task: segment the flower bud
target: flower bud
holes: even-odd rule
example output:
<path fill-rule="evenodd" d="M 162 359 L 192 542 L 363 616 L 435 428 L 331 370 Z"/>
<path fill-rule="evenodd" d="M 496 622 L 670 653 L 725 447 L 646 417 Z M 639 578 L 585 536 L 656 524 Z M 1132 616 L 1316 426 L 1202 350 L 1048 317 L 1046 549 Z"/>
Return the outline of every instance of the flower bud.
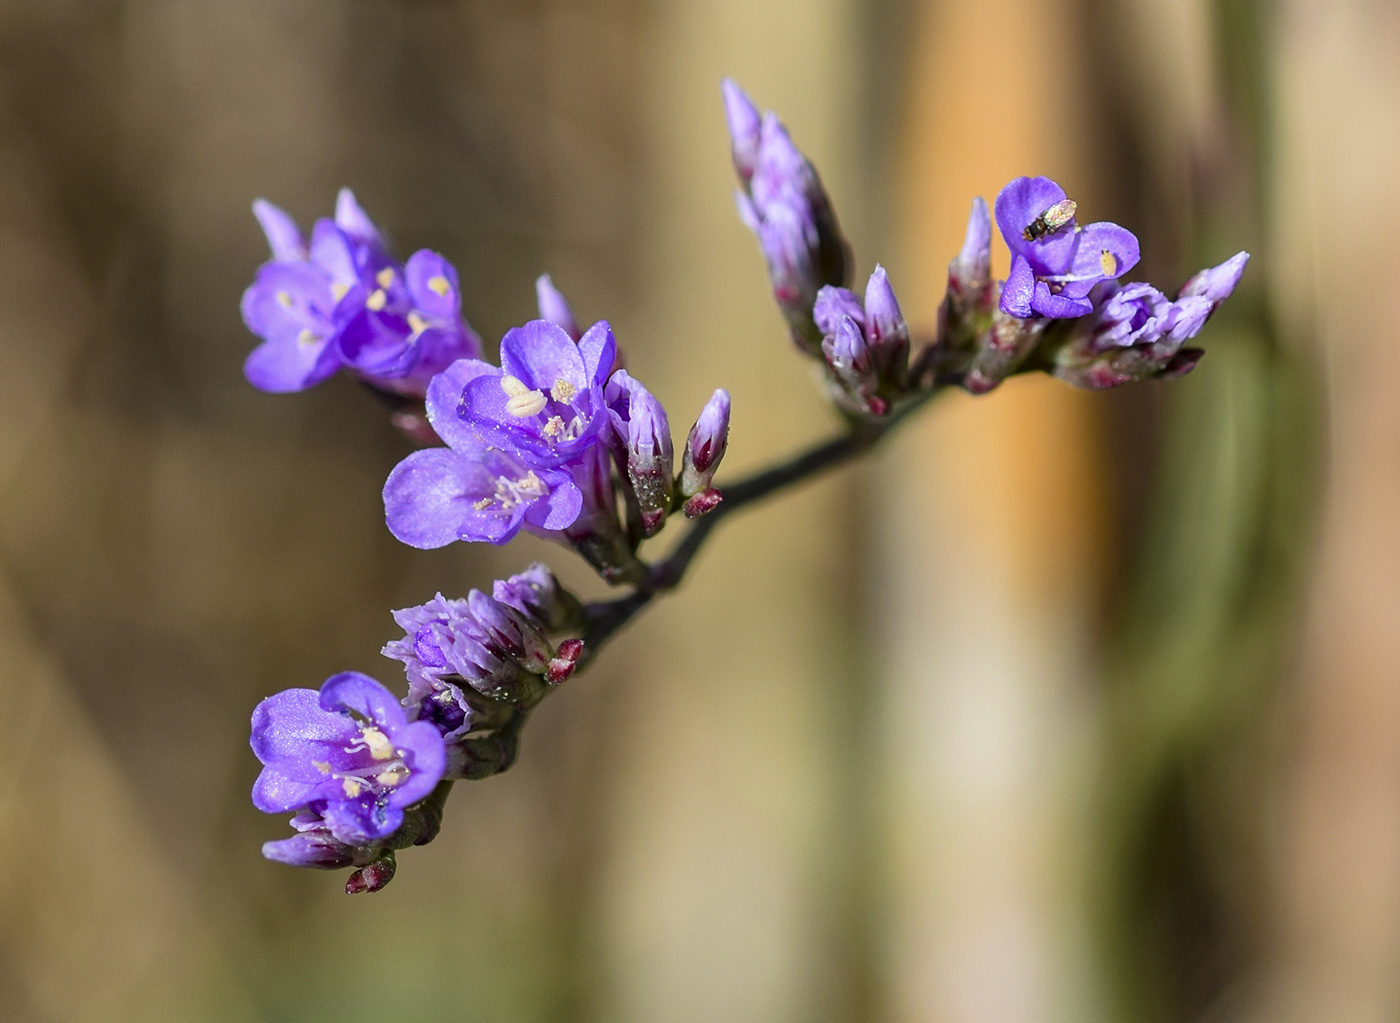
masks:
<path fill-rule="evenodd" d="M 503 580 L 496 581 L 493 587 L 493 598 L 535 618 L 547 632 L 557 632 L 576 622 L 581 612 L 582 606 L 576 597 L 561 586 L 548 567 L 536 561 L 524 571 Z"/>
<path fill-rule="evenodd" d="M 740 178 L 746 185 L 753 176 L 758 159 L 760 140 L 761 119 L 758 111 L 749 98 L 731 78 L 724 78 L 721 82 L 730 137 L 733 163 Z"/>
<path fill-rule="evenodd" d="M 385 850 L 378 859 L 352 873 L 346 883 L 346 894 L 372 893 L 381 890 L 393 879 L 396 869 L 396 859 L 392 850 Z"/>
<path fill-rule="evenodd" d="M 695 494 L 686 501 L 683 507 L 684 514 L 689 518 L 696 519 L 714 510 L 723 501 L 723 495 L 718 488 L 711 487 Z"/>
<path fill-rule="evenodd" d="M 584 650 L 584 640 L 577 638 L 570 638 L 560 642 L 556 655 L 550 662 L 545 673 L 545 678 L 549 683 L 557 685 L 571 677 Z"/>
<path fill-rule="evenodd" d="M 651 536 L 660 529 L 670 508 L 673 465 L 673 449 L 668 419 L 663 406 L 647 389 L 623 370 L 619 370 L 609 379 L 607 396 L 613 423 L 625 451 L 626 471 L 637 502 L 644 536 Z"/>
<path fill-rule="evenodd" d="M 718 388 L 707 402 L 688 435 L 679 482 L 680 492 L 686 499 L 708 489 L 726 450 L 729 427 L 731 401 L 729 392 Z"/>
<path fill-rule="evenodd" d="M 897 393 L 904 389 L 908 375 L 909 330 L 883 266 L 877 265 L 868 282 L 865 294 L 865 334 L 880 381 Z"/>
<path fill-rule="evenodd" d="M 825 337 L 822 347 L 831 376 L 837 387 L 835 395 L 839 403 L 852 410 L 882 415 L 889 410 L 887 403 L 876 394 L 879 381 L 865 337 L 859 325 L 852 317 L 841 317 L 835 333 Z"/>
<path fill-rule="evenodd" d="M 1250 258 L 1249 253 L 1242 251 L 1216 267 L 1205 269 L 1196 274 L 1184 284 L 1178 295 L 1178 299 L 1196 296 L 1208 298 L 1212 304 L 1212 311 L 1232 293 L 1239 281 Z"/>
<path fill-rule="evenodd" d="M 562 293 L 555 286 L 547 272 L 536 279 L 537 302 L 540 318 L 560 326 L 576 343 L 583 334 L 571 305 Z"/>
<path fill-rule="evenodd" d="M 468 594 L 468 602 L 472 615 L 489 636 L 491 642 L 507 655 L 518 659 L 527 670 L 538 675 L 545 670 L 551 653 L 548 642 L 539 624 L 531 617 L 475 588 Z"/>

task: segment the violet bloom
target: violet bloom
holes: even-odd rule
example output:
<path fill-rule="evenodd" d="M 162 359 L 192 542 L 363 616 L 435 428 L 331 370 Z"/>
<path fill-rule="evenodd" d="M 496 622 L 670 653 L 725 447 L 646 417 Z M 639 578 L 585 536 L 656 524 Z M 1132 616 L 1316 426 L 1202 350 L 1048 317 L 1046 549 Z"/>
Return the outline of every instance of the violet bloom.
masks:
<path fill-rule="evenodd" d="M 392 470 L 383 488 L 386 522 L 393 535 L 402 542 L 421 549 L 439 548 L 457 540 L 505 544 L 525 527 L 544 536 L 572 525 L 580 513 L 584 497 L 565 470 L 530 466 L 509 451 L 490 444 L 456 414 L 464 390 L 473 379 L 492 373 L 493 367 L 474 360 L 460 360 L 434 378 L 428 388 L 425 406 L 429 421 L 447 447 L 428 448 L 411 453 Z"/>
<path fill-rule="evenodd" d="M 722 81 L 734 163 L 742 185 L 735 195 L 740 217 L 757 238 L 768 266 L 773 294 L 798 344 L 813 352 L 821 343 L 810 313 L 818 291 L 823 285 L 844 285 L 850 269 L 849 249 L 839 230 L 831 204 L 814 167 L 793 143 L 781 121 L 770 111 L 760 117 L 752 102 L 731 79 Z"/>
<path fill-rule="evenodd" d="M 253 789 L 253 802 L 263 812 L 278 813 L 309 807 L 321 815 L 333 839 L 348 845 L 364 845 L 389 836 L 402 824 L 404 809 L 428 797 L 444 773 L 446 758 L 442 736 L 429 722 L 409 722 L 395 696 L 375 680 L 353 671 L 331 676 L 319 691 L 294 688 L 263 700 L 253 713 L 251 745 L 264 767 Z"/>
<path fill-rule="evenodd" d="M 1067 199 L 1064 190 L 1051 179 L 1022 177 L 1011 181 L 997 197 L 994 216 L 1013 257 L 1011 270 L 1002 292 L 1000 307 L 1006 314 L 1017 317 L 1074 318 L 1094 311 L 1088 294 L 1097 282 L 1119 277 L 1139 261 L 1139 246 L 1134 234 L 1117 225 L 1103 221 L 1082 227 L 1075 225 L 1074 204 Z"/>
<path fill-rule="evenodd" d="M 543 320 L 535 320 L 507 332 L 501 341 L 501 368 L 481 363 L 473 365 L 474 377 L 463 388 L 457 414 L 489 442 L 536 469 L 555 468 L 577 458 L 596 445 L 609 424 L 603 389 L 616 357 L 616 346 L 610 326 L 604 321 L 595 324 L 575 343 L 559 325 Z"/>
<path fill-rule="evenodd" d="M 264 341 L 245 362 L 245 376 L 259 389 L 277 393 L 302 390 L 321 382 L 345 365 L 373 386 L 421 398 L 431 376 L 457 359 L 480 355 L 480 341 L 462 319 L 457 274 L 443 258 L 426 250 L 415 253 L 406 266 L 393 260 L 383 236 L 347 189 L 340 190 L 334 220 L 317 220 L 309 245 L 290 216 L 264 200 L 254 202 L 254 212 L 267 237 L 274 258 L 263 266 L 242 299 L 245 324 Z"/>

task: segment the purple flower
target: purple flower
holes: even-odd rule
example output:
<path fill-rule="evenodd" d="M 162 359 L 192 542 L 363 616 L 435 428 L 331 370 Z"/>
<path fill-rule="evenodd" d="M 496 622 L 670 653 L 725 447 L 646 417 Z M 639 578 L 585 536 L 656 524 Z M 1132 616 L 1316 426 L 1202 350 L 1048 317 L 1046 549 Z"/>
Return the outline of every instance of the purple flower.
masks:
<path fill-rule="evenodd" d="M 264 340 L 245 363 L 245 375 L 254 386 L 275 393 L 303 390 L 328 378 L 344 365 L 375 387 L 421 398 L 432 375 L 459 358 L 479 356 L 481 342 L 461 318 L 457 272 L 436 253 L 420 250 L 405 265 L 394 261 L 380 232 L 346 188 L 338 196 L 335 220 L 317 220 L 308 246 L 291 216 L 261 198 L 254 203 L 254 212 L 267 237 L 274 259 L 263 265 L 243 298 L 243 317 L 250 330 Z"/>
<path fill-rule="evenodd" d="M 818 350 L 820 339 L 810 312 L 818 291 L 824 285 L 844 285 L 850 268 L 849 248 L 840 233 L 831 204 L 813 166 L 792 142 L 784 126 L 771 111 L 760 117 L 752 103 L 733 81 L 725 78 L 723 87 L 733 158 L 742 186 L 735 194 L 741 220 L 755 233 L 769 270 L 773 294 L 788 323 L 796 343 L 810 351 Z"/>
<path fill-rule="evenodd" d="M 540 318 L 560 326 L 575 342 L 580 339 L 582 333 L 573 310 L 566 297 L 555 287 L 549 274 L 545 273 L 536 280 L 537 304 Z"/>
<path fill-rule="evenodd" d="M 617 370 L 608 381 L 605 393 L 613 428 L 619 467 L 626 474 L 639 507 L 643 536 L 653 536 L 661 527 L 670 508 L 673 464 L 673 447 L 667 415 L 661 403 L 640 383 L 623 370 Z"/>
<path fill-rule="evenodd" d="M 1001 296 L 1001 309 L 1009 315 L 1019 317 L 1074 318 L 1094 311 L 1089 292 L 1097 282 L 1119 277 L 1138 262 L 1139 248 L 1135 235 L 1118 225 L 1102 222 L 1079 228 L 1074 219 L 1075 204 L 1067 199 L 1064 190 L 1051 179 L 1022 177 L 1011 181 L 996 198 L 995 218 L 1012 256 L 1012 267 Z"/>
<path fill-rule="evenodd" d="M 566 471 L 556 468 L 532 468 L 511 452 L 491 444 L 456 414 L 464 389 L 473 379 L 493 373 L 493 366 L 473 360 L 460 360 L 434 378 L 428 388 L 425 407 L 431 425 L 448 447 L 429 448 L 411 453 L 392 470 L 383 488 L 386 524 L 400 542 L 422 549 L 441 547 L 457 540 L 505 544 L 523 528 L 546 535 L 572 525 L 579 516 L 584 498 Z"/>
<path fill-rule="evenodd" d="M 319 813 L 304 810 L 291 819 L 291 825 L 297 834 L 289 838 L 263 843 L 262 852 L 266 859 L 295 866 L 323 869 L 333 869 L 371 862 L 380 851 L 373 847 L 359 847 L 339 841 Z"/>
<path fill-rule="evenodd" d="M 289 689 L 262 701 L 253 713 L 251 745 L 264 767 L 253 789 L 253 803 L 266 813 L 280 813 L 307 807 L 320 814 L 334 840 L 350 845 L 364 845 L 391 835 L 402 823 L 404 809 L 426 798 L 445 772 L 445 746 L 437 729 L 425 722 L 409 722 L 400 704 L 386 688 L 368 676 L 348 671 L 329 678 L 318 693 L 308 689 Z"/>
<path fill-rule="evenodd" d="M 688 434 L 678 486 L 683 496 L 689 498 L 711 489 L 712 480 L 726 451 L 730 420 L 731 398 L 726 390 L 717 389 L 707 403 Z"/>
<path fill-rule="evenodd" d="M 609 427 L 602 386 L 612 370 L 617 350 L 610 326 L 604 321 L 595 324 L 575 343 L 562 327 L 545 320 L 535 320 L 506 332 L 501 344 L 501 369 L 481 364 L 462 392 L 457 414 L 491 443 L 535 468 L 554 468 L 578 457 L 598 443 L 600 433 Z"/>

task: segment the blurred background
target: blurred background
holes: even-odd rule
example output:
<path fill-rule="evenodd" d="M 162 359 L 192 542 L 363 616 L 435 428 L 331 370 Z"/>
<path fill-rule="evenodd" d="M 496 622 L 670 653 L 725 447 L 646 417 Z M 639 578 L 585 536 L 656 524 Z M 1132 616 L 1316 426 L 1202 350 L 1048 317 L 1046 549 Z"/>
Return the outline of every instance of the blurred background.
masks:
<path fill-rule="evenodd" d="M 1388 1020 L 1400 1019 L 1400 337 L 1392 317 L 1400 291 L 1400 8 L 1373 0 L 3 0 L 0 13 L 0 684 L 15 775 L 0 778 L 0 1017 L 20 1023 L 135 1021 L 923 1021 L 946 1023 Z M 772 306 L 756 244 L 736 219 L 719 81 L 727 73 L 780 115 L 823 174 L 864 275 L 882 261 L 912 321 L 931 325 L 971 201 L 1023 173 L 1057 177 L 1089 217 L 1130 225 L 1144 245 L 1140 276 L 1167 289 L 1243 247 L 1254 253 L 1243 286 L 1201 337 L 1210 354 L 1187 380 L 1084 395 L 1045 378 L 1018 378 L 984 399 L 949 394 L 872 459 L 727 522 L 684 586 L 536 713 L 513 771 L 456 789 L 438 842 L 402 856 L 399 878 L 381 895 L 347 899 L 339 876 L 267 864 L 257 850 L 286 824 L 252 809 L 248 716 L 261 697 L 353 668 L 402 684 L 377 649 L 394 634 L 388 609 L 464 592 L 543 556 L 584 592 L 599 592 L 565 553 L 537 542 L 421 553 L 395 544 L 383 526 L 380 485 L 407 450 L 372 397 L 343 377 L 302 396 L 265 396 L 244 383 L 238 297 L 267 253 L 248 204 L 263 195 L 309 224 L 349 184 L 404 254 L 432 246 L 460 268 L 468 317 L 489 341 L 533 315 L 533 277 L 549 270 L 585 319 L 610 318 L 633 369 L 667 404 L 680 437 L 714 386 L 733 391 L 732 476 L 781 456 L 835 429 Z"/>

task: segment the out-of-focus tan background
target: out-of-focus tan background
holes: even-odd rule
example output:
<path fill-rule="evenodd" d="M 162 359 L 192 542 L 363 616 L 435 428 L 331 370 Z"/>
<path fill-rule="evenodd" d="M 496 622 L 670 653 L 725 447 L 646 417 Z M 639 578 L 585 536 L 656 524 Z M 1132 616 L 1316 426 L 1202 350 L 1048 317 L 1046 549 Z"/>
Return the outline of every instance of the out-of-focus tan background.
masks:
<path fill-rule="evenodd" d="M 0 685 L 6 768 L 0 786 L 0 1016 L 9 1021 L 780 1021 L 1377 1023 L 1400 1018 L 1400 211 L 1400 10 L 1374 0 L 4 0 L 0 12 Z M 336 876 L 264 863 L 257 848 L 286 825 L 251 808 L 247 719 L 257 699 L 353 667 L 399 683 L 377 648 L 393 634 L 388 609 L 479 586 L 541 555 L 593 593 L 566 553 L 539 543 L 418 553 L 395 544 L 383 527 L 379 486 L 405 448 L 371 397 L 342 378 L 301 396 L 264 396 L 243 382 L 239 295 L 266 252 L 247 204 L 265 195 L 309 224 L 349 184 L 404 253 L 432 246 L 460 267 L 469 318 L 490 341 L 533 314 L 532 279 L 549 270 L 585 318 L 611 319 L 633 370 L 666 401 L 679 437 L 714 386 L 735 395 L 729 473 L 761 465 L 834 429 L 772 308 L 755 243 L 737 222 L 718 80 L 728 73 L 781 116 L 821 170 L 865 273 L 882 261 L 913 321 L 931 324 L 970 201 L 1022 173 L 1056 176 L 1092 219 L 1117 219 L 1140 234 L 1143 276 L 1167 288 L 1244 246 L 1255 254 L 1242 289 L 1202 337 L 1210 355 L 1186 381 L 1081 395 L 1047 379 L 1017 379 L 984 399 L 950 394 L 874 459 L 732 520 L 701 557 L 692 580 L 537 712 L 514 770 L 455 791 L 440 840 L 406 855 L 390 889 L 351 900 Z"/>

